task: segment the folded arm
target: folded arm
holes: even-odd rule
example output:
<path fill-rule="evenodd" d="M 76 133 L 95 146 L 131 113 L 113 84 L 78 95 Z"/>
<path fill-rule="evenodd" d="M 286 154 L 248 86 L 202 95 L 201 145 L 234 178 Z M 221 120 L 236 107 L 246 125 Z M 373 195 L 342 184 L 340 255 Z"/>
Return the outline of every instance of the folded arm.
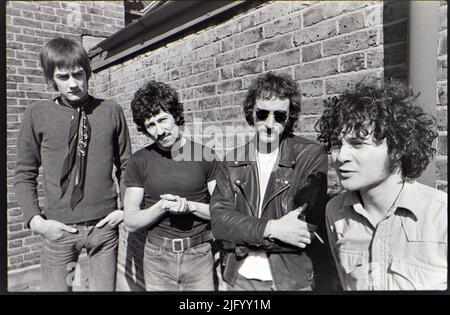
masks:
<path fill-rule="evenodd" d="M 166 211 L 165 205 L 166 201 L 162 199 L 149 208 L 143 209 L 141 210 L 140 206 L 143 200 L 144 196 L 144 188 L 138 187 L 127 187 L 125 192 L 124 203 L 124 223 L 126 227 L 129 231 L 133 232 L 153 224 L 163 215 Z"/>
<path fill-rule="evenodd" d="M 225 165 L 222 162 L 218 167 L 216 178 L 216 187 L 212 196 L 210 204 L 211 221 L 213 233 L 215 238 L 224 241 L 224 248 L 240 245 L 260 246 L 270 241 L 264 237 L 264 232 L 266 225 L 269 220 L 265 218 L 258 218 L 243 214 L 236 209 L 235 200 L 235 193 L 228 179 L 228 173 Z"/>

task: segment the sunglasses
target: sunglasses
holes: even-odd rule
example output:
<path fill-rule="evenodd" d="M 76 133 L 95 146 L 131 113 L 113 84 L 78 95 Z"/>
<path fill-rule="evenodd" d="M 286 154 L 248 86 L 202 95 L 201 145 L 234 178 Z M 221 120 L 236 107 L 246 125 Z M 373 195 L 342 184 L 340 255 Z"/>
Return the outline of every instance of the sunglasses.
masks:
<path fill-rule="evenodd" d="M 286 122 L 287 118 L 287 112 L 283 111 L 274 111 L 273 113 L 274 119 L 276 122 L 282 124 Z M 261 109 L 256 109 L 256 119 L 259 121 L 266 121 L 269 116 L 271 112 L 267 110 Z"/>

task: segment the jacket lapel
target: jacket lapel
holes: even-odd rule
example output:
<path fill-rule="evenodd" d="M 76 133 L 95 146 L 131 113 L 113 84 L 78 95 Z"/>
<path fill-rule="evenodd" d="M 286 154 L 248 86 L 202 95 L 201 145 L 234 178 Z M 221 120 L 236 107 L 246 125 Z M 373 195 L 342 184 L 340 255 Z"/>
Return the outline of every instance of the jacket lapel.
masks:
<path fill-rule="evenodd" d="M 245 201 L 253 216 L 257 216 L 257 209 L 255 206 L 259 201 L 259 191 L 258 189 L 256 195 L 254 189 L 258 187 L 257 176 L 257 172 L 255 160 L 256 156 L 255 141 L 251 141 L 235 151 L 235 156 L 232 157 L 233 162 L 229 162 L 229 167 L 231 170 L 236 169 L 236 178 L 232 179 L 234 184 L 238 187 L 243 196 Z"/>
<path fill-rule="evenodd" d="M 267 208 L 270 201 L 290 187 L 291 183 L 283 176 L 283 172 L 288 169 L 295 167 L 295 160 L 292 148 L 289 144 L 289 138 L 285 138 L 281 143 L 279 155 L 278 160 L 278 166 L 276 170 L 272 172 L 267 186 L 261 211 L 262 215 Z"/>
<path fill-rule="evenodd" d="M 251 141 L 246 145 L 235 151 L 234 162 L 229 162 L 230 169 L 239 168 L 239 174 L 233 179 L 234 183 L 240 190 L 253 216 L 257 217 L 258 211 L 258 206 L 260 201 L 259 184 L 259 180 L 256 162 L 256 145 L 255 141 Z M 291 145 L 289 143 L 289 137 L 281 142 L 280 151 L 277 160 L 277 169 L 271 173 L 264 197 L 261 213 L 262 215 L 271 201 L 291 186 L 291 184 L 283 175 L 284 171 L 295 167 L 295 160 Z"/>

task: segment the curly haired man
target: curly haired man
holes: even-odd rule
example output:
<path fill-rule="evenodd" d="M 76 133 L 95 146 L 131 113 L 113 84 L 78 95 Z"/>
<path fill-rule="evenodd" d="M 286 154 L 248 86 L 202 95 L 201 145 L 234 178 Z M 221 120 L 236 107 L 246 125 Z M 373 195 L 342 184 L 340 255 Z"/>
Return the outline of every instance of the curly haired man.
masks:
<path fill-rule="evenodd" d="M 355 90 L 346 92 L 327 103 L 324 113 L 316 125 L 319 134 L 318 139 L 323 142 L 331 154 L 332 162 L 344 191 L 327 203 L 326 216 L 329 241 L 341 281 L 344 290 L 441 290 L 447 287 L 447 197 L 445 193 L 421 184 L 416 181 L 431 160 L 435 152 L 433 141 L 438 135 L 433 129 L 435 120 L 421 109 L 412 90 L 402 83 L 391 81 L 381 87 L 358 85 Z"/>
<path fill-rule="evenodd" d="M 183 106 L 178 100 L 176 91 L 165 83 L 153 81 L 149 81 L 135 93 L 131 105 L 133 118 L 138 130 L 151 139 L 153 143 L 136 152 L 130 159 L 127 170 L 124 204 L 125 213 L 124 222 L 128 230 L 133 231 L 145 229 L 147 233 L 144 255 L 144 274 L 146 290 L 151 291 L 214 291 L 213 257 L 211 248 L 212 236 L 210 224 L 209 205 L 210 196 L 215 186 L 216 161 L 212 150 L 188 139 L 181 129 L 184 124 Z"/>

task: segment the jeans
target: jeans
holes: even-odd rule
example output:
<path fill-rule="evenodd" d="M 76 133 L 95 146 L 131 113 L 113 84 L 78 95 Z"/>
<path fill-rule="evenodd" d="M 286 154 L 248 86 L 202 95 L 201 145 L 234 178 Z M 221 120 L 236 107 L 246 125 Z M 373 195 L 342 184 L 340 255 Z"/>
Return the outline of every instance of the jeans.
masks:
<path fill-rule="evenodd" d="M 112 227 L 107 224 L 101 228 L 97 228 L 93 226 L 88 227 L 74 224 L 72 226 L 78 229 L 77 233 L 64 232 L 63 236 L 56 241 L 43 240 L 41 256 L 42 291 L 72 291 L 74 275 L 79 255 L 82 249 L 86 248 L 88 258 L 89 270 L 89 291 L 114 291 L 115 287 L 116 277 L 118 231 L 117 227 Z"/>
<path fill-rule="evenodd" d="M 213 268 L 214 262 L 210 243 L 207 242 L 180 252 L 174 252 L 168 251 L 146 241 L 144 252 L 144 274 L 146 289 L 148 291 L 214 291 Z"/>
<path fill-rule="evenodd" d="M 239 274 L 238 275 L 235 284 L 232 286 L 228 284 L 225 285 L 226 291 L 273 291 L 278 290 L 274 286 L 272 281 L 265 281 L 253 279 L 248 279 Z M 311 291 L 312 287 L 308 286 L 308 287 L 297 290 L 298 291 Z"/>

